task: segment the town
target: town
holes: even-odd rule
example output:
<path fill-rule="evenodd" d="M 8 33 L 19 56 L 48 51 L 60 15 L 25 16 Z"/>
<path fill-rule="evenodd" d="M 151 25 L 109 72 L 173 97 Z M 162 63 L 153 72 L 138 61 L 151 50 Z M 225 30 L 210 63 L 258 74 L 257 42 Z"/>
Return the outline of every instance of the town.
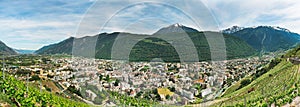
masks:
<path fill-rule="evenodd" d="M 113 95 L 118 94 L 123 95 L 129 98 L 133 98 L 146 99 L 160 104 L 177 105 L 195 104 L 214 99 L 222 94 L 226 88 L 248 75 L 252 74 L 261 67 L 269 62 L 271 57 L 266 55 L 262 57 L 254 57 L 243 59 L 237 59 L 224 61 L 204 62 L 175 63 L 155 62 L 131 62 L 111 60 L 93 59 L 86 58 L 55 55 L 51 56 L 33 55 L 23 55 L 19 56 L 11 56 L 6 58 L 6 72 L 13 75 L 17 78 L 27 83 L 41 88 L 41 91 L 49 91 L 63 96 L 67 98 L 73 98 L 85 102 L 89 104 L 98 105 L 113 106 L 121 104 L 126 104 L 126 100 L 121 101 Z"/>

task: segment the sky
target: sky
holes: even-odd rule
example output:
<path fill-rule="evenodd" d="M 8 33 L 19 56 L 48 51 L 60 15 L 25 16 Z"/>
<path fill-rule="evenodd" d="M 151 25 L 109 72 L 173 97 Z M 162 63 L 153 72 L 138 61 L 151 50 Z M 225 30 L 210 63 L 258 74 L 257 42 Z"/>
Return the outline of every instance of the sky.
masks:
<path fill-rule="evenodd" d="M 0 0 L 0 39 L 10 47 L 17 49 L 23 49 L 36 50 L 47 45 L 59 42 L 72 36 L 75 37 L 92 36 L 104 32 L 126 32 L 146 34 L 151 34 L 163 27 L 178 23 L 195 28 L 201 31 L 206 30 L 218 31 L 235 25 L 244 27 L 248 27 L 264 25 L 273 26 L 279 26 L 288 29 L 293 32 L 300 33 L 300 1 L 294 0 L 246 0 L 189 0 L 185 1 L 177 0 L 166 0 L 162 2 L 159 0 L 148 0 L 144 1 L 136 0 Z"/>

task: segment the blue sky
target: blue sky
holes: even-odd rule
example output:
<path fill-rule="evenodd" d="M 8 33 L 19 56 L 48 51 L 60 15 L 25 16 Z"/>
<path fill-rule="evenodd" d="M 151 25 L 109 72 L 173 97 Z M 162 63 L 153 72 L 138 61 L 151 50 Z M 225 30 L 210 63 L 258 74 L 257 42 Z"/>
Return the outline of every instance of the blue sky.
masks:
<path fill-rule="evenodd" d="M 180 23 L 184 25 L 196 28 L 199 30 L 212 30 L 216 31 L 222 29 L 235 25 L 249 27 L 263 25 L 278 26 L 286 28 L 296 33 L 300 33 L 300 6 L 300 2 L 295 0 L 274 0 L 270 1 L 256 0 L 240 1 L 242 0 L 193 0 L 186 1 L 172 0 L 167 0 L 163 2 L 159 0 L 147 0 L 147 2 L 142 2 L 138 0 L 64 0 L 0 0 L 0 30 L 1 34 L 0 39 L 10 47 L 20 49 L 38 49 L 43 46 L 58 42 L 71 36 L 80 37 L 90 35 L 94 35 L 100 32 L 112 32 L 116 31 L 137 33 L 150 34 L 155 32 L 160 28 L 176 23 Z"/>

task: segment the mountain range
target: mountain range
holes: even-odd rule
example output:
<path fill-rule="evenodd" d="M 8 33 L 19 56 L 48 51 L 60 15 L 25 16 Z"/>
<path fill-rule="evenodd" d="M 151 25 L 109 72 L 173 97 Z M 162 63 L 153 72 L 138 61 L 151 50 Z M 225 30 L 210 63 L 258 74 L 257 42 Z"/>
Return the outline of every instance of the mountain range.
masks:
<path fill-rule="evenodd" d="M 221 32 L 235 36 L 242 39 L 258 51 L 268 52 L 272 52 L 277 51 L 281 49 L 282 50 L 291 49 L 289 48 L 293 47 L 299 43 L 300 39 L 300 35 L 292 32 L 287 29 L 275 26 L 267 26 L 247 27 L 249 28 L 234 26 L 233 27 L 226 29 L 222 31 Z"/>
<path fill-rule="evenodd" d="M 159 37 L 169 37 L 175 40 L 182 40 L 183 42 L 178 44 L 185 45 L 186 40 L 182 39 L 182 35 L 187 35 L 192 41 L 196 50 L 200 61 L 206 60 L 210 60 L 211 58 L 210 46 L 207 40 L 207 37 L 219 35 L 223 34 L 226 46 L 227 59 L 230 59 L 246 57 L 254 55 L 260 52 L 272 52 L 280 50 L 286 50 L 291 48 L 295 46 L 299 43 L 300 39 L 300 35 L 292 32 L 287 29 L 279 27 L 273 26 L 242 27 L 236 26 L 223 30 L 219 32 L 205 31 L 199 31 L 193 28 L 189 27 L 177 23 L 160 29 L 156 32 L 151 35 L 138 34 L 134 34 L 122 32 L 104 33 L 92 36 L 87 36 L 79 38 L 71 37 L 58 43 L 45 46 L 36 51 L 33 53 L 40 54 L 75 54 L 79 56 L 100 58 L 101 59 L 111 59 L 111 54 L 112 48 L 117 37 L 130 37 L 132 38 L 126 41 L 130 43 L 135 43 L 131 50 L 129 57 L 130 61 L 150 61 L 156 58 L 160 58 L 164 61 L 179 61 L 180 59 L 176 49 L 172 46 L 172 42 L 161 39 Z M 34 52 L 32 50 L 21 50 L 13 49 L 9 47 L 0 41 L 0 54 L 31 54 Z M 184 53 L 187 55 L 193 55 L 196 53 Z M 144 38 L 141 40 L 138 38 Z"/>
<path fill-rule="evenodd" d="M 194 45 L 189 47 L 195 47 L 197 52 L 195 53 L 183 53 L 186 55 L 195 55 L 195 54 L 199 57 L 199 61 L 207 60 L 211 60 L 211 54 L 209 44 L 206 37 L 210 36 L 223 35 L 219 32 L 209 32 L 211 31 L 199 32 L 198 30 L 178 24 L 174 24 L 167 27 L 161 29 L 151 35 L 146 35 L 126 33 L 121 32 L 107 33 L 103 33 L 93 36 L 89 36 L 81 38 L 76 38 L 72 37 L 61 42 L 54 44 L 46 46 L 36 51 L 37 54 L 63 54 L 61 53 L 70 54 L 75 53 L 80 56 L 94 56 L 95 58 L 106 59 L 111 59 L 111 54 L 112 48 L 117 37 L 121 37 L 128 42 L 133 43 L 137 42 L 131 50 L 129 57 L 129 61 L 150 61 L 156 58 L 160 58 L 164 61 L 169 62 L 178 62 L 180 59 L 176 49 L 171 45 L 171 43 L 159 38 L 155 38 L 152 36 L 159 37 L 170 37 L 174 40 L 179 40 L 183 41 L 177 45 L 186 45 L 182 35 L 187 35 L 192 41 Z M 239 58 L 251 56 L 255 54 L 255 50 L 249 45 L 241 39 L 237 37 L 233 36 L 229 34 L 224 34 L 224 41 L 226 45 L 226 51 L 228 59 Z M 95 48 L 95 52 L 87 51 L 92 48 Z M 126 37 L 131 37 L 128 41 Z M 141 40 L 138 38 L 145 38 Z M 216 49 L 217 51 L 221 49 Z"/>

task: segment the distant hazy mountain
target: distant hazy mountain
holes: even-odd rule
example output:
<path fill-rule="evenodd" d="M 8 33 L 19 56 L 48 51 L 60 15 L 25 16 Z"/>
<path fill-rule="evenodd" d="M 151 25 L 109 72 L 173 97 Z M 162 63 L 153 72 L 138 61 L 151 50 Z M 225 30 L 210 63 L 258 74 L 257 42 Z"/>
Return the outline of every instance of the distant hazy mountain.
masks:
<path fill-rule="evenodd" d="M 15 49 L 15 51 L 19 54 L 34 54 L 35 50 L 27 50 L 19 49 Z"/>
<path fill-rule="evenodd" d="M 130 61 L 150 61 L 156 58 L 160 58 L 164 61 L 171 62 L 175 61 L 179 61 L 179 56 L 174 47 L 170 43 L 158 38 L 146 37 L 150 35 L 146 35 L 125 33 L 114 32 L 116 33 L 102 33 L 98 35 L 93 36 L 89 36 L 81 38 L 70 38 L 56 44 L 49 45 L 42 48 L 36 51 L 37 54 L 60 54 L 64 53 L 69 54 L 74 54 L 82 56 L 91 56 L 95 55 L 96 58 L 105 59 L 111 59 L 111 54 L 112 48 L 117 37 L 124 37 L 122 40 L 134 43 L 134 41 L 138 41 L 131 50 L 129 58 Z M 172 36 L 172 38 L 182 40 L 181 35 L 188 35 L 191 39 L 194 44 L 192 47 L 195 47 L 199 58 L 199 61 L 206 60 L 210 60 L 211 56 L 210 52 L 210 48 L 206 38 L 204 34 L 208 36 L 220 35 L 220 32 L 200 32 L 192 28 L 187 27 L 179 24 L 175 24 L 168 27 L 162 28 L 153 35 L 164 36 Z M 255 54 L 255 51 L 252 47 L 242 40 L 236 37 L 226 34 L 224 36 L 226 44 L 227 57 L 228 59 L 246 57 Z M 183 41 L 177 45 L 185 46 L 187 44 Z M 188 53 L 188 52 L 184 55 L 191 55 L 196 53 Z M 139 40 L 140 37 L 145 37 L 147 39 Z M 93 49 L 94 47 L 95 51 L 89 51 L 89 49 Z M 125 37 L 131 37 L 130 39 Z M 122 49 L 119 51 L 122 52 Z M 218 50 L 213 51 L 219 51 Z"/>
<path fill-rule="evenodd" d="M 259 51 L 263 50 L 264 51 L 276 51 L 282 49 L 288 49 L 294 46 L 299 43 L 300 39 L 300 35 L 296 33 L 294 33 L 284 28 L 271 26 L 261 26 L 248 28 L 244 28 L 235 26 L 234 27 L 224 30 L 221 32 L 233 35 L 242 39 L 245 41 L 254 48 Z"/>
<path fill-rule="evenodd" d="M 4 43 L 1 41 L 0 42 L 0 55 L 4 54 L 7 55 L 13 55 L 17 54 L 13 49 L 9 47 Z"/>

